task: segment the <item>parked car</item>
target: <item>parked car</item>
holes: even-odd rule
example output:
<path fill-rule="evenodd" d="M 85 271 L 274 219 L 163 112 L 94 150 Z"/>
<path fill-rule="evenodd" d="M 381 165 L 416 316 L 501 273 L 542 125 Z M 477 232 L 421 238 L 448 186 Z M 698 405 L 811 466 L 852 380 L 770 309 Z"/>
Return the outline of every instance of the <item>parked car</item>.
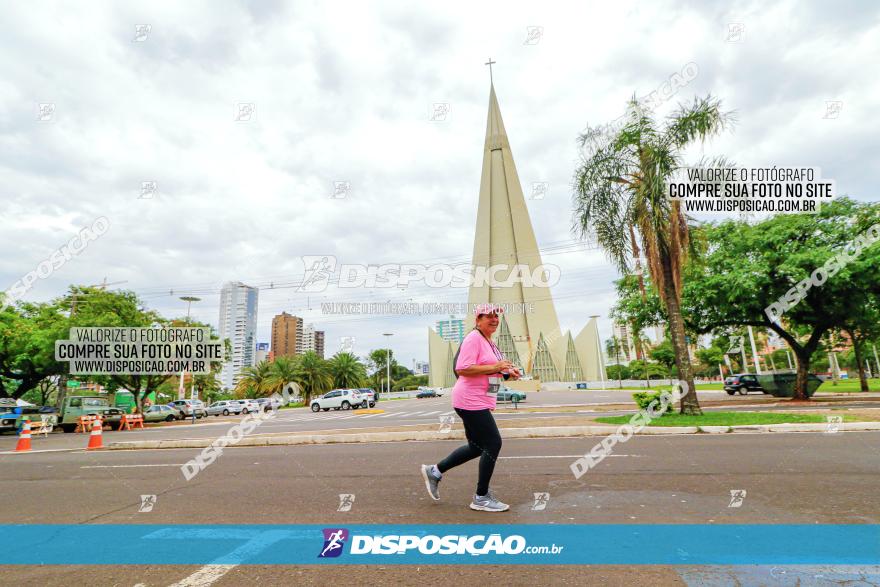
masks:
<path fill-rule="evenodd" d="M 261 410 L 261 406 L 256 400 L 252 399 L 241 399 L 237 400 L 233 400 L 241 404 L 242 408 L 241 413 L 245 414 L 252 413 L 256 413 Z"/>
<path fill-rule="evenodd" d="M 416 398 L 420 399 L 423 398 L 429 398 L 442 397 L 442 393 L 438 393 L 436 389 L 425 387 L 420 387 L 418 392 Z"/>
<path fill-rule="evenodd" d="M 321 410 L 326 411 L 330 409 L 339 410 L 345 410 L 360 407 L 364 401 L 368 401 L 367 397 L 361 393 L 358 389 L 337 389 L 329 392 L 317 398 L 313 398 L 311 404 L 311 411 L 316 412 Z"/>
<path fill-rule="evenodd" d="M 65 433 L 71 433 L 75 431 L 79 416 L 100 415 L 104 424 L 118 430 L 121 422 L 123 411 L 118 408 L 110 407 L 109 398 L 96 396 L 67 396 L 63 401 L 58 419 L 60 426 Z"/>
<path fill-rule="evenodd" d="M 506 387 L 502 387 L 497 394 L 497 401 L 502 402 L 508 401 L 518 403 L 526 400 L 526 393 L 521 391 L 516 391 Z"/>
<path fill-rule="evenodd" d="M 197 419 L 204 417 L 207 417 L 207 410 L 204 404 L 201 400 L 190 400 L 185 399 L 181 400 L 176 400 L 172 403 L 180 409 L 187 418 L 192 417 L 194 411 Z"/>
<path fill-rule="evenodd" d="M 356 391 L 358 391 L 368 399 L 364 400 L 368 403 L 366 405 L 362 403 L 362 407 L 375 407 L 378 400 L 376 394 L 374 390 L 369 388 L 360 388 Z"/>
<path fill-rule="evenodd" d="M 144 422 L 158 422 L 163 421 L 170 422 L 179 419 L 179 415 L 180 411 L 176 408 L 166 405 L 154 405 L 143 412 Z"/>
<path fill-rule="evenodd" d="M 272 397 L 268 397 L 266 398 L 259 398 L 255 400 L 259 405 L 262 410 L 266 412 L 279 409 L 282 405 L 282 400 Z"/>
<path fill-rule="evenodd" d="M 243 405 L 237 401 L 231 400 L 220 400 L 222 401 L 217 401 L 208 406 L 207 411 L 208 415 L 213 415 L 219 417 L 220 415 L 227 416 L 231 414 L 240 414 L 242 411 Z"/>
<path fill-rule="evenodd" d="M 756 392 L 767 393 L 758 381 L 757 375 L 751 374 L 738 374 L 725 379 L 724 388 L 728 395 L 733 395 L 737 393 L 741 395 L 745 395 L 750 392 Z"/>
<path fill-rule="evenodd" d="M 185 414 L 182 408 L 174 403 L 172 402 L 173 403 L 164 404 L 171 408 L 177 412 L 176 416 L 178 420 L 181 420 L 185 418 Z"/>

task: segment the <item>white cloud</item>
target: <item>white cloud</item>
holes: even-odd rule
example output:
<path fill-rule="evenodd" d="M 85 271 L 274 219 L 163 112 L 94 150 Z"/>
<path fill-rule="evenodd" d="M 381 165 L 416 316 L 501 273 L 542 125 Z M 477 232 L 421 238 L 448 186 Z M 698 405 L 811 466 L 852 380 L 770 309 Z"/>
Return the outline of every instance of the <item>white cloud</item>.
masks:
<path fill-rule="evenodd" d="M 864 4 L 743 3 L 732 9 L 692 3 L 577 5 L 448 2 L 419 9 L 402 2 L 363 4 L 256 2 L 147 4 L 107 2 L 85 11 L 64 3 L 9 4 L 0 27 L 2 78 L 0 82 L 0 283 L 11 284 L 97 216 L 108 216 L 113 227 L 82 256 L 33 288 L 30 299 L 49 299 L 70 284 L 122 280 L 166 316 L 184 313 L 176 296 L 193 289 L 205 299 L 192 308 L 195 318 L 216 323 L 220 282 L 233 278 L 255 283 L 289 283 L 302 273 L 301 254 L 333 254 L 348 263 L 410 262 L 443 257 L 467 260 L 471 254 L 488 93 L 486 58 L 493 56 L 496 88 L 525 194 L 536 180 L 551 183 L 548 198 L 527 202 L 541 245 L 571 239 L 571 176 L 577 161 L 576 136 L 586 126 L 617 118 L 630 94 L 648 94 L 690 61 L 699 64 L 699 75 L 675 100 L 712 92 L 740 115 L 737 129 L 703 148 L 747 165 L 815 165 L 856 198 L 876 200 L 871 179 L 878 174 L 878 81 L 869 74 L 880 59 L 877 8 Z M 352 320 L 321 318 L 316 302 L 286 288 L 261 291 L 259 340 L 267 340 L 272 315 L 283 310 L 302 313 L 327 331 L 328 350 L 343 336 L 356 336 L 358 353 L 383 345 L 381 331 L 396 331 L 395 346 L 404 365 L 427 356 L 425 328 L 437 318 Z M 554 292 L 562 325 L 578 330 L 590 313 L 607 316 L 615 273 L 598 252 L 548 256 L 564 267 L 563 280 Z M 234 122 L 235 102 L 255 103 L 255 121 Z M 53 122 L 36 122 L 35 104 L 55 103 Z M 351 181 L 351 195 L 343 200 L 329 199 L 335 181 Z M 446 122 L 429 122 L 432 103 L 450 103 Z M 158 181 L 159 193 L 153 200 L 138 199 L 142 181 Z M 844 102 L 839 119 L 822 119 L 827 99 Z M 742 42 L 726 42 L 729 22 L 744 24 Z M 544 27 L 538 44 L 524 44 L 528 26 Z M 144 42 L 133 42 L 136 24 L 152 25 Z M 466 292 L 444 292 L 444 300 L 464 301 Z M 360 299 L 386 299 L 386 292 L 361 292 Z M 403 300 L 417 292 L 396 292 Z"/>

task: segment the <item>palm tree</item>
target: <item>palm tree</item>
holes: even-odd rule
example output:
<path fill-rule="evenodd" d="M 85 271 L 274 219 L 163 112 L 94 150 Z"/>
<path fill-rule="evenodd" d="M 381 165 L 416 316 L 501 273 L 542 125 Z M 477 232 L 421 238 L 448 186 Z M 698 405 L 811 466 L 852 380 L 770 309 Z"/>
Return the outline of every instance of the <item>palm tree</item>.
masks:
<path fill-rule="evenodd" d="M 353 354 L 345 352 L 339 352 L 330 359 L 329 364 L 330 372 L 333 378 L 333 386 L 340 388 L 356 388 L 362 386 L 367 376 L 366 372 L 366 368 Z"/>
<path fill-rule="evenodd" d="M 622 388 L 622 375 L 620 359 L 620 354 L 622 343 L 620 339 L 616 336 L 612 336 L 611 338 L 606 340 L 606 352 L 610 358 L 611 355 L 615 357 L 618 369 L 619 383 L 619 387 Z"/>
<path fill-rule="evenodd" d="M 667 311 L 669 329 L 679 376 L 689 387 L 681 400 L 680 414 L 702 414 L 697 398 L 685 338 L 685 331 L 680 306 L 682 288 L 681 275 L 690 245 L 688 224 L 678 202 L 670 202 L 666 192 L 666 183 L 672 174 L 682 168 L 682 152 L 692 141 L 705 139 L 720 132 L 733 122 L 732 114 L 721 112 L 719 101 L 707 96 L 688 106 L 681 106 L 662 127 L 643 108 L 634 96 L 630 102 L 630 117 L 624 126 L 610 135 L 599 129 L 590 129 L 580 137 L 581 144 L 589 151 L 575 175 L 576 204 L 574 229 L 582 238 L 592 234 L 624 275 L 630 271 L 629 262 L 637 241 L 630 235 L 636 233 L 646 259 L 650 277 Z"/>
<path fill-rule="evenodd" d="M 333 386 L 333 378 L 331 374 L 328 362 L 320 357 L 313 351 L 308 351 L 299 358 L 298 365 L 297 381 L 299 382 L 302 388 L 302 395 L 304 403 L 308 405 L 312 396 L 322 394 L 330 390 Z"/>
<path fill-rule="evenodd" d="M 267 396 L 273 393 L 281 393 L 286 386 L 291 383 L 300 384 L 298 366 L 299 362 L 296 357 L 284 356 L 278 356 L 270 365 L 269 375 L 266 380 L 264 388 Z"/>
<path fill-rule="evenodd" d="M 236 397 L 243 398 L 255 398 L 260 397 L 266 389 L 271 372 L 270 363 L 263 361 L 252 367 L 247 367 L 242 370 L 242 374 L 235 388 Z"/>

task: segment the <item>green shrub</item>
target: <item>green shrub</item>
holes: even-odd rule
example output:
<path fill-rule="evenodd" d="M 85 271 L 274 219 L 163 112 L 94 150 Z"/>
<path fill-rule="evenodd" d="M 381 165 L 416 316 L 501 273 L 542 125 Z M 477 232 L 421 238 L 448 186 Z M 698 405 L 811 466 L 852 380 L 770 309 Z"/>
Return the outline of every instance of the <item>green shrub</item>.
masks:
<path fill-rule="evenodd" d="M 637 392 L 632 394 L 633 398 L 640 410 L 646 410 L 652 402 L 656 401 L 657 403 L 653 411 L 653 413 L 657 414 L 661 405 L 660 400 L 661 394 L 665 392 L 658 391 L 653 393 L 645 392 Z M 673 412 L 672 402 L 671 401 L 666 404 L 666 408 L 660 415 Z"/>

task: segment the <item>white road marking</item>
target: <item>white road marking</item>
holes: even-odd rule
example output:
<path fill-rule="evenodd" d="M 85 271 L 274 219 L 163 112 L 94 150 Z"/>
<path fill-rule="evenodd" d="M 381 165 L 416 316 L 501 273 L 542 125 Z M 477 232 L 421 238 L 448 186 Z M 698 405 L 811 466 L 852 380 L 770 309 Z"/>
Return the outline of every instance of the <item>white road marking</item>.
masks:
<path fill-rule="evenodd" d="M 548 455 L 526 456 L 499 456 L 498 459 L 534 459 L 557 458 L 579 458 L 584 457 L 584 454 L 579 454 L 575 455 Z M 605 455 L 611 457 L 639 457 L 642 455 L 616 454 Z"/>
<path fill-rule="evenodd" d="M 191 575 L 172 585 L 169 587 L 206 587 L 214 583 L 238 565 L 206 565 Z"/>
<path fill-rule="evenodd" d="M 184 463 L 171 463 L 169 464 L 142 464 L 120 465 L 105 465 L 83 466 L 79 467 L 82 469 L 111 468 L 127 468 L 150 467 L 168 467 L 172 466 L 179 467 L 184 465 Z"/>
<path fill-rule="evenodd" d="M 425 412 L 421 417 L 429 416 L 431 415 L 438 414 L 441 412 L 438 410 L 436 411 Z"/>

